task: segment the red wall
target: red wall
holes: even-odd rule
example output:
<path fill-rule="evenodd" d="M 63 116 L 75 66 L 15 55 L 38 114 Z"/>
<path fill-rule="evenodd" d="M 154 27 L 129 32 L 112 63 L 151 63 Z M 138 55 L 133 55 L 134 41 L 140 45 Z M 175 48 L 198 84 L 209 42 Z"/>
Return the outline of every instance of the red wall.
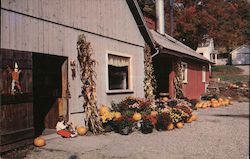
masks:
<path fill-rule="evenodd" d="M 199 99 L 201 95 L 205 92 L 205 84 L 209 82 L 209 75 L 208 64 L 204 63 L 197 62 L 191 61 L 182 61 L 185 62 L 189 65 L 188 66 L 187 77 L 188 81 L 187 83 L 183 83 L 183 90 L 185 97 L 187 97 L 189 99 Z M 169 92 L 171 97 L 174 97 L 174 87 L 173 82 L 175 74 L 174 71 L 172 71 L 169 76 L 169 87 L 170 85 Z M 202 66 L 206 66 L 206 83 L 202 82 Z"/>

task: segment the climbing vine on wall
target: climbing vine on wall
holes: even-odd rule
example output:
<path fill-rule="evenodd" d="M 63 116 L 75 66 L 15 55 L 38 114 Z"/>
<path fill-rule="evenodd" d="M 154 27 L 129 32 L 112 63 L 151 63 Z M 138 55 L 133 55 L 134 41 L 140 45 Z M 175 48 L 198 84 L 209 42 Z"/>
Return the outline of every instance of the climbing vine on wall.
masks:
<path fill-rule="evenodd" d="M 96 74 L 94 68 L 97 62 L 93 59 L 91 57 L 93 53 L 90 42 L 87 42 L 85 37 L 84 34 L 80 34 L 78 38 L 77 44 L 78 56 L 78 60 L 80 64 L 81 70 L 81 80 L 83 85 L 82 86 L 82 96 L 84 97 L 84 101 L 83 106 L 86 113 L 86 117 L 85 122 L 86 126 L 88 126 L 89 130 L 93 132 L 95 134 L 99 133 L 103 131 L 102 126 L 99 115 L 98 114 L 97 104 L 96 93 L 96 82 L 95 84 Z"/>
<path fill-rule="evenodd" d="M 182 70 L 181 59 L 179 58 L 176 62 L 174 68 L 175 76 L 174 80 L 175 96 L 177 98 L 183 98 L 184 96 L 182 86 Z"/>
<path fill-rule="evenodd" d="M 146 44 L 145 43 L 144 54 L 144 70 L 145 68 L 144 72 L 145 76 L 144 81 L 144 86 L 145 98 L 150 99 L 154 99 L 155 97 L 154 90 L 155 92 L 156 83 L 154 75 L 154 71 L 152 62 L 151 51 L 150 47 Z"/>

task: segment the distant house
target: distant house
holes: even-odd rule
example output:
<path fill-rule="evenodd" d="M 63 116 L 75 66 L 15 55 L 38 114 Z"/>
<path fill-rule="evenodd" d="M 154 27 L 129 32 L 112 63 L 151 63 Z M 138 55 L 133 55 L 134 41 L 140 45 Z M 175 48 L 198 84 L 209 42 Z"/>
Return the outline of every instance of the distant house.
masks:
<path fill-rule="evenodd" d="M 234 65 L 249 65 L 250 63 L 250 46 L 245 44 L 246 45 L 242 45 L 234 50 L 230 52 L 231 58 L 231 64 Z"/>
<path fill-rule="evenodd" d="M 144 47 L 146 42 L 152 48 L 153 42 L 148 31 L 136 1 L 132 0 L 99 0 L 57 1 L 51 0 L 35 1 L 19 0 L 15 1 L 11 0 L 1 0 L 1 51 L 0 55 L 1 77 L 1 107 L 0 125 L 1 129 L 1 151 L 5 151 L 31 142 L 35 136 L 42 134 L 45 130 L 54 129 L 59 115 L 65 115 L 76 125 L 84 125 L 84 119 L 83 98 L 79 97 L 81 90 L 82 83 L 80 77 L 80 67 L 77 58 L 77 51 L 76 44 L 79 35 L 85 34 L 87 40 L 91 45 L 94 53 L 93 57 L 97 62 L 95 69 L 97 76 L 96 85 L 98 105 L 103 104 L 109 105 L 113 99 L 119 100 L 127 96 L 144 97 L 144 60 Z M 11 92 L 11 76 L 5 71 L 8 65 L 12 70 L 15 66 L 16 62 L 21 72 L 20 82 L 22 93 L 13 95 Z"/>
<path fill-rule="evenodd" d="M 216 64 L 217 63 L 218 55 L 218 51 L 214 49 L 214 42 L 212 38 L 206 38 L 204 42 L 199 44 L 196 50 L 196 52 L 200 54 L 208 59 L 212 62 Z"/>

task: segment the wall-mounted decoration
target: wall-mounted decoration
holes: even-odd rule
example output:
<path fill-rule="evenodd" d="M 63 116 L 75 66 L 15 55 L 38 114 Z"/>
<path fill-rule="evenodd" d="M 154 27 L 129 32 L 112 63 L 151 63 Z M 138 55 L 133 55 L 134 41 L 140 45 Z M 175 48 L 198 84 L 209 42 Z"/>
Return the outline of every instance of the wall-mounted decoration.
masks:
<path fill-rule="evenodd" d="M 16 61 L 14 67 L 14 71 L 13 69 L 12 71 L 10 67 L 8 67 L 9 73 L 10 73 L 12 77 L 11 90 L 11 94 L 14 95 L 19 93 L 22 94 L 21 87 L 19 80 L 20 75 L 21 71 L 22 70 L 18 69 L 18 65 Z"/>
<path fill-rule="evenodd" d="M 75 60 L 71 60 L 70 63 L 70 65 L 72 73 L 72 77 L 73 81 L 76 76 L 76 69 L 75 71 L 76 67 Z"/>

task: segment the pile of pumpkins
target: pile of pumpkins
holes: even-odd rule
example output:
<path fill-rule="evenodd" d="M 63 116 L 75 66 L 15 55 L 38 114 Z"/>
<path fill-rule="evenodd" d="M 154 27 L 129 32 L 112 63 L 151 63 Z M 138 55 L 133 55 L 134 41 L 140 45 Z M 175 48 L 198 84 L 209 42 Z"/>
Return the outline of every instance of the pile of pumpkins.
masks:
<path fill-rule="evenodd" d="M 201 101 L 197 103 L 195 107 L 198 108 L 210 108 L 208 107 L 216 108 L 218 107 L 231 105 L 234 103 L 229 99 L 225 98 L 224 99 L 222 98 L 218 98 L 218 100 L 213 98 L 214 99 L 212 99 L 209 101 Z"/>

